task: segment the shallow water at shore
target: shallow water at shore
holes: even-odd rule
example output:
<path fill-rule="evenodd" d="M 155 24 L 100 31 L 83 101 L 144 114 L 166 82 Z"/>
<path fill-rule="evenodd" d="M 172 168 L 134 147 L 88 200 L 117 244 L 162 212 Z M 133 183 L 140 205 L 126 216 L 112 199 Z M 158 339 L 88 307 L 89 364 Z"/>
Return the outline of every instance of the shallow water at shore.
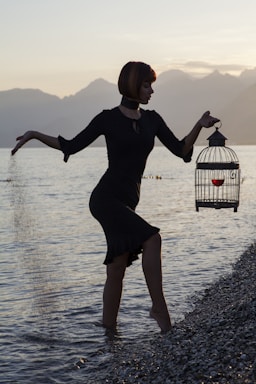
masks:
<path fill-rule="evenodd" d="M 119 319 L 119 333 L 114 342 L 106 337 L 103 329 L 97 325 L 101 318 L 102 302 L 102 292 L 105 276 L 105 268 L 102 264 L 105 253 L 105 240 L 98 223 L 91 217 L 88 207 L 89 194 L 106 167 L 106 154 L 104 148 L 90 148 L 73 157 L 68 164 L 63 163 L 61 153 L 48 149 L 26 148 L 10 159 L 10 150 L 1 149 L 0 185 L 1 189 L 1 243 L 0 256 L 1 312 L 0 382 L 38 383 L 93 382 L 103 382 L 96 374 L 98 365 L 102 368 L 98 374 L 102 376 L 110 357 L 122 343 L 147 343 L 159 333 L 157 326 L 148 316 L 150 304 L 139 261 L 127 270 L 122 304 Z M 163 148 L 154 148 L 144 176 L 152 176 L 143 180 L 141 202 L 137 211 L 152 224 L 160 227 L 163 239 L 163 254 L 164 286 L 173 321 L 177 322 L 183 319 L 184 313 L 192 309 L 191 295 L 203 289 L 210 283 L 229 271 L 232 264 L 255 238 L 255 193 L 256 179 L 254 172 L 256 164 L 255 147 L 234 147 L 240 161 L 242 172 L 241 201 L 237 214 L 230 210 L 194 210 L 194 173 L 195 163 L 185 164 L 171 155 Z"/>

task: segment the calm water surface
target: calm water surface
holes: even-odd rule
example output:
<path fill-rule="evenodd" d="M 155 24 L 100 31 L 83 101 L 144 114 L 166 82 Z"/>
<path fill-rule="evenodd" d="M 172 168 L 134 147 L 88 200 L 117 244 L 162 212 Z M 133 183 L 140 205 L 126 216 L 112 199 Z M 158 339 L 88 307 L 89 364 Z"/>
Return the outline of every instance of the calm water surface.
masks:
<path fill-rule="evenodd" d="M 157 326 L 148 316 L 150 304 L 139 260 L 127 270 L 119 319 L 119 334 L 115 341 L 110 341 L 98 323 L 101 319 L 103 286 L 105 278 L 105 267 L 102 263 L 105 256 L 105 240 L 99 225 L 91 216 L 88 207 L 90 193 L 106 167 L 106 152 L 104 148 L 89 148 L 73 157 L 65 165 L 61 153 L 47 148 L 25 148 L 11 159 L 9 149 L 1 149 L 0 178 L 0 282 L 1 292 L 0 315 L 0 383 L 90 383 L 104 382 L 104 373 L 108 368 L 113 351 L 113 343 L 121 345 L 125 343 L 147 343 L 159 333 Z M 192 309 L 191 295 L 202 290 L 220 276 L 230 271 L 232 264 L 255 238 L 256 212 L 255 192 L 256 146 L 238 146 L 233 148 L 239 157 L 242 172 L 241 199 L 238 211 L 202 209 L 196 213 L 194 203 L 194 173 L 196 156 L 202 148 L 196 148 L 193 161 L 187 165 L 163 148 L 155 148 L 149 160 L 142 186 L 141 201 L 137 211 L 153 225 L 160 227 L 163 239 L 164 290 L 174 323 L 180 321 L 186 312 Z M 80 362 L 80 358 L 85 358 L 85 363 Z M 156 179 L 157 174 L 162 180 Z"/>

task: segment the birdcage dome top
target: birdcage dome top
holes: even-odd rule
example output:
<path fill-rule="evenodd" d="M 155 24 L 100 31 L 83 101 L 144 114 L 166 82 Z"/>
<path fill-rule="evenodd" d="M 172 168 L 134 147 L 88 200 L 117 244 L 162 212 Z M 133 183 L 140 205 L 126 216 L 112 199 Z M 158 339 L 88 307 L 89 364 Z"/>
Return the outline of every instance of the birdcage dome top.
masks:
<path fill-rule="evenodd" d="M 227 164 L 231 163 L 238 164 L 239 161 L 237 156 L 235 152 L 230 148 L 225 146 L 210 146 L 212 147 L 207 147 L 205 148 L 200 152 L 196 161 L 196 163 L 220 163 Z"/>
<path fill-rule="evenodd" d="M 227 139 L 223 134 L 218 131 L 220 127 L 216 127 L 215 131 L 212 135 L 208 137 L 209 146 L 205 148 L 200 152 L 196 161 L 198 168 L 208 168 L 208 167 L 212 168 L 216 167 L 220 169 L 228 168 L 229 169 L 234 169 L 239 168 L 239 161 L 237 156 L 235 152 L 230 148 L 225 146 L 225 142 Z"/>

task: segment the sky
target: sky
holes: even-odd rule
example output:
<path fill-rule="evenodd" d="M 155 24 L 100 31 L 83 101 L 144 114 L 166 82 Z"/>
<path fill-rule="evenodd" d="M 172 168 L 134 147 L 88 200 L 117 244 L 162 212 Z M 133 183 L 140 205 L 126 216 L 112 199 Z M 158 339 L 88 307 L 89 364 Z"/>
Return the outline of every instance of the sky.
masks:
<path fill-rule="evenodd" d="M 16 88 L 27 88 L 40 89 L 44 92 L 62 97 L 72 95 L 84 88 L 95 79 L 102 78 L 116 84 L 120 70 L 125 63 L 131 60 L 143 61 L 151 65 L 158 74 L 170 69 L 179 69 L 198 75 L 205 75 L 217 69 L 221 72 L 237 75 L 244 69 L 252 69 L 256 67 L 256 0 L 156 0 L 42 0 L 0 0 L 0 91 Z"/>

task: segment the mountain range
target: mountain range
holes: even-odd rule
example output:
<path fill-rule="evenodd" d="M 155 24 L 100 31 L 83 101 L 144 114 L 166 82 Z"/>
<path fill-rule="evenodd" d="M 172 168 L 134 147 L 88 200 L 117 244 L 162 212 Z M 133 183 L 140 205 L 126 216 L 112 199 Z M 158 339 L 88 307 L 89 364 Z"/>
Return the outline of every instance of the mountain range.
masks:
<path fill-rule="evenodd" d="M 241 144 L 256 144 L 256 68 L 252 70 L 245 70 L 238 76 L 222 74 L 217 71 L 201 78 L 197 78 L 179 70 L 166 71 L 159 75 L 157 81 L 153 85 L 154 93 L 149 104 L 146 108 L 156 110 L 161 115 L 177 137 L 182 138 L 192 128 L 194 124 L 206 110 L 210 110 L 212 115 L 220 118 L 222 123 L 220 130 L 228 139 L 226 145 Z M 102 79 L 96 79 L 85 88 L 73 95 L 62 98 L 48 94 L 36 89 L 13 89 L 0 92 L 0 147 L 13 147 L 15 143 L 15 138 L 27 130 L 38 130 L 53 135 L 61 135 L 67 138 L 71 138 L 84 128 L 95 115 L 105 109 L 112 108 L 120 103 L 120 96 L 116 85 Z M 207 138 L 213 132 L 213 128 L 203 130 L 196 144 L 207 145 Z M 100 138 L 93 145 L 100 145 L 104 144 L 104 139 Z"/>

